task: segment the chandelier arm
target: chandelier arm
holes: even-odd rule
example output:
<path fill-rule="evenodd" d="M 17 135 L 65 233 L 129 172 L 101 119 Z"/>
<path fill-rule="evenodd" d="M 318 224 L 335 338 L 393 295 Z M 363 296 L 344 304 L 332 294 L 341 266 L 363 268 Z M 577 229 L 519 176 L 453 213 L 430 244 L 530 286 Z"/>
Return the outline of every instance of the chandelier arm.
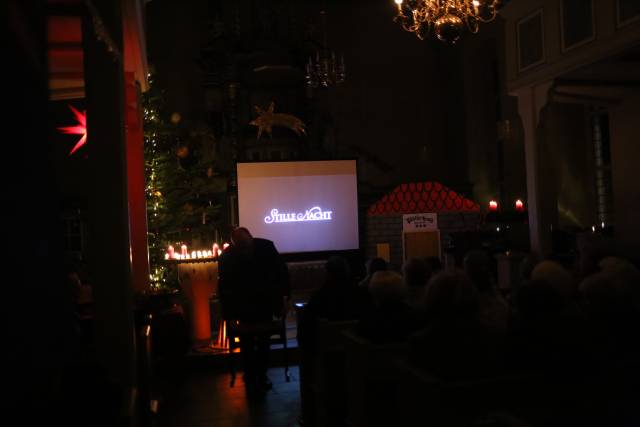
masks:
<path fill-rule="evenodd" d="M 480 22 L 484 23 L 488 23 L 493 21 L 496 18 L 497 14 L 497 10 L 493 7 L 491 7 L 491 15 L 487 18 L 483 18 L 483 17 L 478 15 L 477 18 Z"/>
<path fill-rule="evenodd" d="M 466 15 L 465 18 L 465 22 L 468 29 L 472 34 L 477 34 L 479 30 L 479 25 L 478 20 L 477 18 L 470 15 Z"/>

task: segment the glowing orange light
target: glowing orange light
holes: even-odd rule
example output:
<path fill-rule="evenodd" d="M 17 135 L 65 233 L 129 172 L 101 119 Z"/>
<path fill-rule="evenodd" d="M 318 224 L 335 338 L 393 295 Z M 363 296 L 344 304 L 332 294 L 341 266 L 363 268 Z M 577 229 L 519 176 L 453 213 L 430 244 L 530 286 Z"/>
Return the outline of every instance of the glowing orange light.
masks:
<path fill-rule="evenodd" d="M 492 199 L 489 203 L 489 210 L 492 211 L 497 211 L 498 207 L 498 205 L 497 201 L 493 200 Z"/>
<path fill-rule="evenodd" d="M 72 111 L 76 119 L 78 124 L 74 126 L 64 127 L 60 127 L 58 128 L 61 132 L 65 134 L 82 135 L 80 139 L 73 148 L 69 154 L 69 156 L 71 155 L 86 143 L 87 138 L 86 115 L 86 111 L 80 112 L 73 107 L 74 106 L 69 105 L 69 107 Z"/>
<path fill-rule="evenodd" d="M 222 322 L 219 327 L 218 336 L 215 346 L 216 347 L 222 349 L 229 349 L 229 345 L 227 335 L 226 321 L 222 321 Z"/>

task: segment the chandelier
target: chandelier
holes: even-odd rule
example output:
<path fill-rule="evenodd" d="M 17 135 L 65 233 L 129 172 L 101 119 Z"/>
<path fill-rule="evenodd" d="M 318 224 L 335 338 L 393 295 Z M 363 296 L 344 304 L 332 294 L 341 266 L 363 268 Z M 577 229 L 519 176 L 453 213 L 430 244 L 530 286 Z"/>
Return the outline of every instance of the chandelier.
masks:
<path fill-rule="evenodd" d="M 459 40 L 465 27 L 473 34 L 478 32 L 480 23 L 488 23 L 495 19 L 498 10 L 502 4 L 502 0 L 394 0 L 397 6 L 398 13 L 394 19 L 395 22 L 399 22 L 404 30 L 415 33 L 418 38 L 422 40 L 427 36 L 432 28 L 437 38 L 446 43 L 454 44 Z"/>
<path fill-rule="evenodd" d="M 345 64 L 343 54 L 338 61 L 334 51 L 328 48 L 327 40 L 326 21 L 326 12 L 321 10 L 323 34 L 323 43 L 316 52 L 314 57 L 310 56 L 305 67 L 306 72 L 305 76 L 307 86 L 313 88 L 334 86 L 344 83 L 346 76 Z"/>

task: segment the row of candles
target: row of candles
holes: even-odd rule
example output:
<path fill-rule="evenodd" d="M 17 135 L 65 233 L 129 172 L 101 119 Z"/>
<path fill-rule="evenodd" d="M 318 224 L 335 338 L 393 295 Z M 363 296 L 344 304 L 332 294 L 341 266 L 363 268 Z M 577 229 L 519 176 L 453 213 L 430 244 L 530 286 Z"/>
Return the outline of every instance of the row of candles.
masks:
<path fill-rule="evenodd" d="M 214 259 L 221 255 L 223 251 L 229 247 L 229 243 L 224 243 L 221 249 L 217 243 L 214 243 L 211 250 L 193 250 L 189 252 L 187 245 L 181 245 L 180 252 L 175 251 L 173 246 L 169 245 L 165 254 L 165 259 L 168 260 L 202 259 Z"/>

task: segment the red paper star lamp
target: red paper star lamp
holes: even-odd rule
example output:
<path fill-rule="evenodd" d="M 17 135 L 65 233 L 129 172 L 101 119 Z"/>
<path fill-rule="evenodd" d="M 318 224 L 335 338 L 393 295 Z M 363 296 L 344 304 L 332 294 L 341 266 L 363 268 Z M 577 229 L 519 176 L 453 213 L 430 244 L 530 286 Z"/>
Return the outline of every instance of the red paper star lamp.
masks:
<path fill-rule="evenodd" d="M 74 106 L 69 105 L 69 107 L 72 111 L 76 119 L 77 125 L 73 126 L 63 127 L 59 127 L 58 130 L 65 134 L 82 135 L 80 139 L 73 148 L 69 154 L 70 156 L 81 147 L 85 144 L 87 139 L 86 116 L 86 111 L 80 112 L 73 107 Z"/>

